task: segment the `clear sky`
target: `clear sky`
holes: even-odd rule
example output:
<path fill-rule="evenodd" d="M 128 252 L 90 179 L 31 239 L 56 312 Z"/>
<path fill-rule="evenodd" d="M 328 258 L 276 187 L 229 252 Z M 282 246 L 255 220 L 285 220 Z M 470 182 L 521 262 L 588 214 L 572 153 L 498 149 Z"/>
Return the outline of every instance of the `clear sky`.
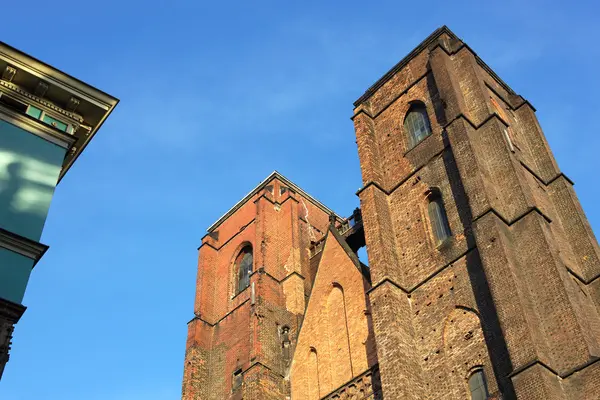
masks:
<path fill-rule="evenodd" d="M 1 400 L 168 400 L 180 398 L 187 322 L 192 318 L 198 246 L 206 228 L 271 172 L 276 169 L 341 215 L 349 215 L 359 202 L 354 193 L 362 185 L 351 117 L 353 101 L 436 28 L 445 24 L 463 39 L 516 91 L 531 101 L 562 170 L 576 182 L 577 193 L 593 227 L 600 233 L 598 197 L 600 88 L 598 73 L 600 49 L 596 42 L 600 11 L 594 1 L 487 1 L 400 2 L 260 1 L 231 2 L 110 0 L 91 2 L 64 0 L 58 2 L 32 0 L 4 5 L 0 39 L 121 99 L 120 104 L 58 187 L 42 239 L 51 248 L 34 270 L 23 302 L 29 309 L 16 327 L 12 355 L 0 385 Z"/>

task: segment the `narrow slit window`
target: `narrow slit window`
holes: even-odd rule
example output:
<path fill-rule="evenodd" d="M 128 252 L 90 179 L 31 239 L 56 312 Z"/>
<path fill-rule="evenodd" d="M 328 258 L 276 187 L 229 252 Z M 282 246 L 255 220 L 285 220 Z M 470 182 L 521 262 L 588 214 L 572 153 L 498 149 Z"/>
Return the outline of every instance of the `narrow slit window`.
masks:
<path fill-rule="evenodd" d="M 507 123 L 511 122 L 510 121 L 504 108 L 492 97 L 490 97 L 491 102 L 494 109 L 497 115 Z M 503 131 L 504 136 L 507 143 L 511 152 L 515 153 L 515 148 L 512 136 L 512 132 L 510 127 L 506 127 Z"/>
<path fill-rule="evenodd" d="M 469 388 L 471 396 L 471 400 L 484 400 L 488 399 L 489 395 L 484 375 L 483 370 L 478 370 L 472 374 L 469 378 Z"/>
<path fill-rule="evenodd" d="M 515 152 L 515 148 L 512 141 L 508 131 L 507 129 L 504 129 L 504 135 L 509 147 L 510 151 L 514 153 Z"/>
<path fill-rule="evenodd" d="M 412 106 L 409 110 L 404 121 L 404 130 L 408 136 L 409 148 L 413 148 L 415 146 L 431 134 L 431 130 L 430 123 L 425 106 L 422 104 L 418 104 Z"/>
<path fill-rule="evenodd" d="M 445 209 L 441 196 L 436 194 L 429 198 L 428 213 L 433 234 L 436 244 L 439 245 L 452 235 L 451 233 Z"/>

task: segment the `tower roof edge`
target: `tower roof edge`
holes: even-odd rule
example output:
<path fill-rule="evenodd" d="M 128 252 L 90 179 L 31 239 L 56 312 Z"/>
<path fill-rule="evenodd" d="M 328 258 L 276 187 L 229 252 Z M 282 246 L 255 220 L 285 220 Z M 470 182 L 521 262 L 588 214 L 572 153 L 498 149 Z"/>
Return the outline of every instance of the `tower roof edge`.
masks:
<path fill-rule="evenodd" d="M 229 217 L 258 192 L 268 185 L 272 180 L 276 179 L 295 191 L 326 213 L 335 215 L 340 221 L 342 218 L 321 202 L 309 194 L 293 182 L 276 170 L 275 170 L 270 174 L 253 189 L 239 201 L 207 229 L 208 234 L 214 230 Z"/>

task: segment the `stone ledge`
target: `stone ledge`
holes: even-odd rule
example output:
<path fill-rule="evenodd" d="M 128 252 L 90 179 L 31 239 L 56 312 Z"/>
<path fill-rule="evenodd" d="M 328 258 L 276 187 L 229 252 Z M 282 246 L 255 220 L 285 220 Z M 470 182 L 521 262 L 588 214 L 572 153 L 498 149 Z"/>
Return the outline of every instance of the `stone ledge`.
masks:
<path fill-rule="evenodd" d="M 34 260 L 34 266 L 42 257 L 48 249 L 50 247 L 43 244 L 32 240 L 4 229 L 0 228 L 0 247 L 1 247 L 31 259 Z"/>

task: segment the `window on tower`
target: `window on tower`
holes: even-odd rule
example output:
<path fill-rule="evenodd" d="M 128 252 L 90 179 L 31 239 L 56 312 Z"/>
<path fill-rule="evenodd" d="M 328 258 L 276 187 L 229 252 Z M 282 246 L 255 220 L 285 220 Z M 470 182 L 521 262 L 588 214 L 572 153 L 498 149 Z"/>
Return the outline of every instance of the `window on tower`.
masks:
<path fill-rule="evenodd" d="M 494 109 L 497 115 L 501 118 L 507 123 L 510 121 L 508 118 L 504 108 L 500 106 L 500 104 L 492 97 L 490 97 L 491 102 Z M 506 127 L 503 131 L 504 136 L 507 143 L 511 152 L 515 153 L 515 148 L 513 138 L 514 135 L 510 127 Z"/>
<path fill-rule="evenodd" d="M 233 373 L 232 382 L 232 391 L 235 391 L 241 387 L 243 383 L 243 378 L 242 369 L 240 368 Z"/>
<path fill-rule="evenodd" d="M 432 191 L 428 197 L 428 213 L 434 239 L 438 246 L 451 236 L 451 233 L 443 201 L 441 195 L 438 191 Z"/>
<path fill-rule="evenodd" d="M 235 263 L 238 278 L 237 283 L 237 293 L 242 291 L 249 286 L 250 282 L 250 275 L 253 269 L 253 260 L 252 247 L 248 245 L 242 249 L 236 258 Z"/>
<path fill-rule="evenodd" d="M 411 149 L 432 133 L 431 130 L 430 123 L 424 103 L 415 103 L 409 110 L 404 121 L 404 129 L 407 135 L 408 135 L 409 149 Z"/>
<path fill-rule="evenodd" d="M 468 382 L 469 384 L 469 388 L 472 400 L 484 400 L 488 399 L 489 395 L 484 375 L 483 370 L 479 369 L 472 374 L 469 378 Z"/>

